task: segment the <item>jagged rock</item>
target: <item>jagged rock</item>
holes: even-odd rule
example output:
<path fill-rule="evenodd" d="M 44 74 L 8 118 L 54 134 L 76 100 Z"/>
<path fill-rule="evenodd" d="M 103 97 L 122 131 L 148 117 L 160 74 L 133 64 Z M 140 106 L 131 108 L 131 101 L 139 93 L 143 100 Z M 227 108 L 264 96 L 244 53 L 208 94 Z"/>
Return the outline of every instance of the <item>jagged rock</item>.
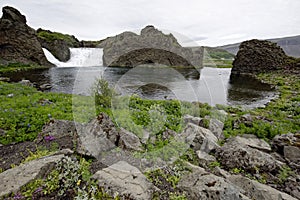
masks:
<path fill-rule="evenodd" d="M 150 137 L 150 132 L 146 131 L 148 130 L 143 130 L 143 135 L 141 139 L 141 143 L 143 144 L 147 144 L 148 141 Z"/>
<path fill-rule="evenodd" d="M 253 180 L 251 180 L 247 178 L 240 175 L 233 175 L 228 178 L 228 180 L 237 186 L 245 190 L 245 195 L 252 199 L 267 200 L 273 200 L 277 199 L 284 200 L 296 200 L 296 199 L 289 195 L 285 193 L 279 191 L 269 186 L 265 185 Z"/>
<path fill-rule="evenodd" d="M 233 62 L 232 74 L 249 74 L 256 73 L 267 72 L 275 70 L 282 69 L 286 63 L 287 57 L 281 47 L 276 45 L 278 44 L 267 41 L 254 39 L 254 40 L 245 41 L 240 44 L 239 50 Z"/>
<path fill-rule="evenodd" d="M 50 90 L 52 87 L 52 85 L 50 84 L 43 84 L 39 86 L 39 89 L 42 91 Z"/>
<path fill-rule="evenodd" d="M 208 153 L 211 151 L 216 149 L 220 147 L 219 146 L 217 143 L 218 140 L 216 136 L 209 130 L 201 127 L 194 124 L 189 123 L 184 130 L 180 135 L 181 138 L 184 138 L 185 142 L 190 145 L 190 147 L 194 149 L 195 151 L 200 150 L 205 152 Z"/>
<path fill-rule="evenodd" d="M 26 23 L 26 17 L 14 8 L 7 6 L 2 8 L 3 15 L 0 21 L 0 52 L 1 64 L 15 63 L 36 64 L 51 67 L 49 66 L 53 66 L 46 58 L 44 54 L 41 46 L 37 38 L 36 31 L 30 27 Z"/>
<path fill-rule="evenodd" d="M 0 198 L 11 193 L 11 192 L 15 192 L 17 191 L 24 185 L 38 177 L 38 176 L 42 169 L 46 167 L 51 163 L 58 162 L 61 158 L 62 160 L 63 155 L 55 155 L 57 156 L 52 156 L 40 158 L 41 159 L 34 160 L 25 164 L 21 164 L 21 165 L 11 169 L 9 169 L 1 173 L 0 174 Z"/>
<path fill-rule="evenodd" d="M 140 151 L 142 147 L 142 145 L 138 137 L 134 134 L 122 128 L 121 128 L 119 133 L 120 137 L 119 139 L 118 146 L 124 149 L 131 150 Z"/>
<path fill-rule="evenodd" d="M 176 136 L 177 134 L 175 131 L 168 129 L 166 130 L 162 133 L 162 138 L 163 140 L 167 140 L 171 138 Z"/>
<path fill-rule="evenodd" d="M 19 83 L 25 86 L 33 87 L 34 86 L 33 83 L 32 83 L 28 80 L 21 80 Z"/>
<path fill-rule="evenodd" d="M 38 39 L 41 44 L 42 47 L 47 49 L 54 57 L 60 61 L 65 62 L 69 60 L 71 56 L 71 53 L 69 48 L 67 42 L 61 39 L 56 39 L 52 41 L 47 40 L 39 37 Z"/>
<path fill-rule="evenodd" d="M 0 77 L 0 81 L 6 82 L 10 82 L 10 78 L 6 77 Z"/>
<path fill-rule="evenodd" d="M 226 179 L 230 176 L 231 176 L 231 174 L 225 170 L 224 170 L 217 166 L 217 168 L 216 166 L 213 170 L 213 173 L 218 176 L 220 176 Z"/>
<path fill-rule="evenodd" d="M 152 194 L 155 189 L 153 185 L 147 179 L 137 168 L 130 165 L 126 162 L 120 161 L 116 163 L 95 173 L 93 177 L 98 180 L 99 186 L 104 188 L 110 191 L 114 194 L 119 194 L 123 198 L 137 200 L 145 200 L 152 199 Z"/>
<path fill-rule="evenodd" d="M 265 141 L 256 137 L 255 135 L 245 134 L 241 135 L 243 136 L 237 136 L 233 138 L 232 137 L 232 141 L 234 141 L 240 144 L 241 145 L 246 146 L 267 152 L 270 152 L 271 150 L 271 148 L 269 144 Z"/>
<path fill-rule="evenodd" d="M 282 155 L 284 154 L 284 146 L 295 146 L 300 148 L 300 134 L 294 134 L 290 133 L 288 134 L 276 135 L 273 139 L 271 143 L 272 149 L 276 152 L 277 152 Z"/>
<path fill-rule="evenodd" d="M 193 172 L 182 177 L 178 184 L 177 188 L 181 190 L 186 192 L 188 199 L 197 200 L 199 199 L 204 200 L 213 200 L 217 199 L 230 200 L 250 200 L 242 194 L 243 190 L 226 180 L 222 178 L 205 171 L 203 168 L 198 167 L 193 169 Z"/>
<path fill-rule="evenodd" d="M 218 139 L 219 140 L 223 140 L 224 138 L 224 136 L 222 132 L 223 131 L 224 123 L 217 119 L 210 119 L 209 127 L 208 128 Z"/>
<path fill-rule="evenodd" d="M 208 154 L 208 153 L 201 151 L 196 151 L 197 156 L 199 160 L 199 164 L 200 166 L 205 168 L 209 167 L 209 164 L 216 161 L 216 158 L 213 156 Z"/>
<path fill-rule="evenodd" d="M 89 123 L 81 130 L 83 131 L 78 131 L 78 146 L 77 151 L 82 154 L 86 154 L 94 157 L 97 158 L 103 153 L 104 153 L 116 147 L 119 134 L 110 118 L 106 114 L 102 113 L 96 118 Z"/>
<path fill-rule="evenodd" d="M 260 143 L 256 143 L 257 140 L 254 140 L 254 143 L 251 143 L 251 138 L 247 139 L 244 139 L 240 137 L 236 137 L 234 138 L 230 138 L 221 148 L 217 149 L 216 153 L 216 157 L 221 160 L 220 161 L 222 165 L 230 169 L 237 168 L 245 169 L 246 170 L 255 172 L 255 168 L 265 172 L 277 172 L 283 165 L 283 164 L 267 153 L 256 149 L 261 147 Z"/>
<path fill-rule="evenodd" d="M 287 160 L 295 163 L 299 163 L 300 165 L 300 148 L 295 146 L 284 146 L 284 156 Z"/>
<path fill-rule="evenodd" d="M 190 115 L 187 115 L 183 116 L 183 119 L 186 124 L 191 123 L 199 126 L 200 122 L 201 122 L 202 118 L 198 117 L 195 117 Z"/>
<path fill-rule="evenodd" d="M 109 66 L 120 66 L 133 67 L 142 64 L 154 64 L 152 63 L 162 64 L 170 66 L 202 66 L 202 59 L 203 51 L 194 51 L 190 48 L 185 48 L 180 45 L 172 34 L 167 35 L 158 30 L 153 26 L 147 26 L 141 30 L 140 36 L 132 32 L 125 32 L 120 34 L 113 37 L 110 37 L 101 42 L 100 46 L 104 48 L 103 53 L 103 61 L 104 65 Z"/>
<path fill-rule="evenodd" d="M 63 120 L 51 119 L 47 124 L 43 126 L 41 133 L 42 136 L 51 135 L 57 137 L 61 137 L 66 135 L 70 135 L 72 136 L 77 133 L 77 130 L 76 125 L 78 128 L 82 126 L 82 125 L 73 121 Z"/>
<path fill-rule="evenodd" d="M 60 61 L 65 62 L 69 60 L 71 56 L 71 53 L 69 47 L 80 47 L 82 46 L 78 39 L 74 36 L 50 31 L 51 30 L 46 30 L 39 28 L 37 31 L 38 35 L 38 39 L 41 44 L 42 47 L 45 48 L 51 52 L 53 56 L 59 60 Z"/>

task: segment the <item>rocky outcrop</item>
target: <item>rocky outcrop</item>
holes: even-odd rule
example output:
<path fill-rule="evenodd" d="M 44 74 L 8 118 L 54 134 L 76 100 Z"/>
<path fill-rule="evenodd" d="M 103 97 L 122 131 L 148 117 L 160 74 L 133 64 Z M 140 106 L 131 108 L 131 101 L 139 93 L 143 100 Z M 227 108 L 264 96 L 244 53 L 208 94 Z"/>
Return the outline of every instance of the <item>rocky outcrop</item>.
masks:
<path fill-rule="evenodd" d="M 63 156 L 64 155 L 57 155 L 55 156 L 43 157 L 43 158 L 31 161 L 31 162 L 25 164 L 21 164 L 20 166 L 10 169 L 2 173 L 0 173 L 0 197 L 2 197 L 11 193 L 12 192 L 17 192 L 24 185 L 38 177 L 38 176 L 41 172 L 43 168 L 47 167 L 50 163 L 54 163 L 60 160 Z"/>
<path fill-rule="evenodd" d="M 60 61 L 65 62 L 69 60 L 71 55 L 70 50 L 67 44 L 64 40 L 57 40 L 59 39 L 52 41 L 48 41 L 39 37 L 39 41 L 41 44 L 43 48 L 45 48 L 52 53 L 53 56 Z"/>
<path fill-rule="evenodd" d="M 37 31 L 38 39 L 41 44 L 43 48 L 45 48 L 52 53 L 52 55 L 60 61 L 65 62 L 69 60 L 71 55 L 70 49 L 68 48 L 77 48 L 82 46 L 82 42 L 79 41 L 75 36 L 56 32 L 53 32 L 49 30 L 45 30 L 40 28 Z"/>
<path fill-rule="evenodd" d="M 126 162 L 120 161 L 111 166 L 100 171 L 94 174 L 93 178 L 97 179 L 99 186 L 111 191 L 112 195 L 119 194 L 120 197 L 128 199 L 137 200 L 148 200 L 152 199 L 152 195 L 155 190 L 155 188 L 147 179 L 137 168 L 130 165 Z"/>
<path fill-rule="evenodd" d="M 279 135 L 275 136 L 272 141 L 272 147 L 274 151 L 280 154 L 288 161 L 297 164 L 298 162 L 298 167 L 300 167 L 300 134 L 293 134 L 289 133 L 291 134 L 287 134 Z"/>
<path fill-rule="evenodd" d="M 178 188 L 186 192 L 188 199 L 197 200 L 195 199 L 208 200 L 222 199 L 231 200 L 231 199 L 238 200 L 246 200 L 250 199 L 246 197 L 241 193 L 243 190 L 222 178 L 214 175 L 206 171 L 202 168 L 199 167 L 194 169 L 192 173 L 185 176 L 181 179 L 178 185 Z"/>
<path fill-rule="evenodd" d="M 222 165 L 230 169 L 237 168 L 252 172 L 254 172 L 258 169 L 267 172 L 277 172 L 283 165 L 283 163 L 278 161 L 273 157 L 269 154 L 260 150 L 269 150 L 269 146 L 264 141 L 257 139 L 248 139 L 240 137 L 233 137 L 220 148 L 216 151 L 217 158 L 221 160 Z"/>
<path fill-rule="evenodd" d="M 285 193 L 279 191 L 273 188 L 253 180 L 251 180 L 247 178 L 240 175 L 234 175 L 230 177 L 227 179 L 237 186 L 245 191 L 245 193 L 248 197 L 252 199 L 269 200 L 279 199 L 282 200 L 295 200 L 297 199 Z"/>
<path fill-rule="evenodd" d="M 194 124 L 189 123 L 184 130 L 180 137 L 184 138 L 185 142 L 190 145 L 191 148 L 196 151 L 200 150 L 205 152 L 207 153 L 211 153 L 209 152 L 215 150 L 220 147 L 219 146 L 217 143 L 218 141 L 217 137 L 209 130 L 202 127 L 198 126 Z"/>
<path fill-rule="evenodd" d="M 89 172 L 93 174 L 91 181 L 98 184 L 100 190 L 107 195 L 124 199 L 170 199 L 171 195 L 177 197 L 185 195 L 186 199 L 204 199 L 211 200 L 216 199 L 235 200 L 263 199 L 261 200 L 281 199 L 292 200 L 300 197 L 300 179 L 298 162 L 299 134 L 289 134 L 277 136 L 273 139 L 271 146 L 263 140 L 251 135 L 234 136 L 224 141 L 224 145 L 220 147 L 218 138 L 209 130 L 197 125 L 201 120 L 190 116 L 185 116 L 187 126 L 181 134 L 168 130 L 162 133 L 161 140 L 169 140 L 176 139 L 175 146 L 185 153 L 180 159 L 175 158 L 172 162 L 166 162 L 160 159 L 160 155 L 154 151 L 153 157 L 143 152 L 136 152 L 147 146 L 142 146 L 138 137 L 132 133 L 122 128 L 118 129 L 108 115 L 101 113 L 97 118 L 84 125 L 64 120 L 56 120 L 52 119 L 46 124 L 36 140 L 32 142 L 25 142 L 16 144 L 0 146 L 0 167 L 3 171 L 0 175 L 0 198 L 13 197 L 10 193 L 14 192 L 16 198 L 25 194 L 22 187 L 36 178 L 43 179 L 45 185 L 51 181 L 48 176 L 54 169 L 59 170 L 59 188 L 50 194 L 43 193 L 43 187 L 35 188 L 32 194 L 35 199 L 73 199 L 76 194 L 78 199 L 82 199 L 81 192 L 86 189 L 90 192 L 97 191 L 95 185 L 90 188 L 83 176 L 86 172 L 82 172 L 87 166 L 84 161 L 77 162 L 78 153 L 85 159 L 90 159 L 90 156 L 94 157 Z M 40 147 L 50 150 L 57 144 L 57 150 L 51 150 L 51 156 L 44 157 L 22 164 L 25 158 L 36 156 Z M 63 197 L 58 195 L 67 183 L 71 183 L 65 192 Z M 175 154 L 172 149 L 164 148 L 161 154 L 168 153 Z M 244 115 L 245 120 L 251 120 L 252 115 Z M 41 100 L 41 104 L 53 102 L 46 100 Z M 180 147 L 185 141 L 190 146 Z M 5 131 L 0 129 L 0 134 L 5 134 Z M 152 141 L 149 133 L 148 141 Z"/>
<path fill-rule="evenodd" d="M 125 32 L 120 34 L 113 37 L 110 37 L 101 42 L 100 46 L 104 48 L 103 61 L 104 65 L 109 66 L 121 66 L 134 67 L 141 64 L 162 64 L 170 66 L 202 66 L 202 51 L 195 51 L 189 48 L 185 48 L 180 45 L 172 34 L 167 35 L 158 30 L 153 26 L 146 26 L 143 30 L 142 28 L 140 35 L 136 34 L 132 32 Z"/>
<path fill-rule="evenodd" d="M 253 40 L 246 41 L 240 44 L 239 50 L 233 62 L 232 74 L 250 74 L 264 72 L 272 71 L 282 69 L 285 67 L 288 58 L 284 52 L 281 47 L 277 46 L 276 44 L 268 41 L 254 39 Z"/>
<path fill-rule="evenodd" d="M 7 6 L 2 8 L 3 15 L 0 21 L 0 64 L 16 63 L 35 64 L 46 66 L 54 66 L 49 62 L 48 62 L 44 54 L 41 46 L 37 38 L 36 31 L 30 27 L 26 23 L 26 17 L 14 8 Z"/>

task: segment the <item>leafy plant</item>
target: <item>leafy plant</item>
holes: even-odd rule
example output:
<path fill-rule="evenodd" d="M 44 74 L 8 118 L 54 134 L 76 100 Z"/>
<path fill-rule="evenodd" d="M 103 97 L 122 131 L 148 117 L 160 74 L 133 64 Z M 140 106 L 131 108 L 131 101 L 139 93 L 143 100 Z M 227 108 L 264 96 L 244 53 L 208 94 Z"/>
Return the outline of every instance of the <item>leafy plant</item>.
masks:
<path fill-rule="evenodd" d="M 95 101 L 96 106 L 99 106 L 103 108 L 110 108 L 111 106 L 112 99 L 113 97 L 116 93 L 109 85 L 109 83 L 102 77 L 100 77 L 100 78 L 96 80 L 92 88 L 92 94 L 94 95 Z"/>
<path fill-rule="evenodd" d="M 221 163 L 217 161 L 213 161 L 215 162 L 211 162 L 209 165 L 209 168 L 212 169 L 217 168 L 215 167 L 220 167 L 221 165 Z"/>
<path fill-rule="evenodd" d="M 285 182 L 288 178 L 289 177 L 294 174 L 294 173 L 291 168 L 287 167 L 289 166 L 285 166 L 281 168 L 278 176 L 279 180 L 279 184 L 280 182 L 281 184 Z"/>

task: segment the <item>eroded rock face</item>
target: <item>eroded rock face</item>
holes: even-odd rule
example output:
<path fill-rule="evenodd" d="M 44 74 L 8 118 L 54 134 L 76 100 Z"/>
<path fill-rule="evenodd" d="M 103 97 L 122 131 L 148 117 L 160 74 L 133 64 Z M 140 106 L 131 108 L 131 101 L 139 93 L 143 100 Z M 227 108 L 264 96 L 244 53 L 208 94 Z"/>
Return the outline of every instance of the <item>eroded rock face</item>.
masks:
<path fill-rule="evenodd" d="M 46 58 L 44 54 L 41 46 L 37 38 L 36 31 L 30 27 L 26 23 L 26 17 L 14 8 L 7 6 L 2 8 L 3 15 L 0 21 L 0 64 L 16 63 L 35 64 L 46 66 L 53 66 Z"/>
<path fill-rule="evenodd" d="M 200 150 L 205 152 L 207 153 L 211 153 L 209 152 L 219 148 L 219 145 L 217 144 L 218 140 L 216 136 L 209 130 L 191 123 L 189 123 L 184 130 L 180 135 L 180 137 L 184 138 L 185 142 L 190 145 L 191 148 L 196 151 Z"/>
<path fill-rule="evenodd" d="M 58 161 L 63 158 L 64 155 L 57 155 L 55 156 L 50 156 L 41 158 L 30 162 L 25 164 L 21 164 L 20 166 L 7 170 L 2 173 L 0 173 L 0 197 L 4 197 L 3 196 L 19 190 L 24 185 L 38 177 L 38 176 L 42 169 L 43 168 L 47 167 L 50 163 L 54 163 Z"/>
<path fill-rule="evenodd" d="M 60 61 L 65 62 L 69 60 L 71 55 L 70 49 L 69 48 L 67 44 L 64 40 L 58 40 L 48 41 L 44 39 L 40 38 L 38 38 L 40 43 L 41 43 L 41 46 L 51 52 L 54 57 Z"/>
<path fill-rule="evenodd" d="M 279 199 L 282 200 L 296 200 L 296 199 L 289 195 L 285 193 L 279 191 L 271 187 L 249 179 L 240 175 L 233 175 L 228 178 L 228 180 L 245 191 L 245 193 L 248 197 L 252 199 L 269 200 Z"/>
<path fill-rule="evenodd" d="M 264 72 L 272 71 L 282 69 L 286 63 L 287 56 L 284 52 L 281 47 L 277 46 L 277 44 L 267 41 L 254 39 L 255 40 L 246 41 L 240 44 L 239 50 L 233 63 L 232 74 L 248 74 Z"/>
<path fill-rule="evenodd" d="M 277 172 L 283 165 L 283 164 L 267 153 L 266 153 L 258 149 L 267 150 L 269 149 L 267 144 L 263 141 L 258 140 L 254 139 L 248 139 L 240 137 L 232 138 L 221 147 L 222 148 L 217 149 L 216 155 L 220 160 L 222 165 L 230 169 L 236 168 L 240 168 L 249 171 L 255 171 L 256 167 L 266 172 Z"/>
<path fill-rule="evenodd" d="M 83 131 L 78 131 L 78 144 L 77 151 L 82 154 L 93 156 L 93 157 L 98 158 L 102 155 L 101 154 L 111 150 L 116 147 L 117 138 L 118 136 L 118 132 L 110 118 L 105 114 L 101 113 L 97 118 L 93 120 L 85 126 L 82 130 Z"/>
<path fill-rule="evenodd" d="M 104 47 L 103 56 L 103 61 L 104 65 L 109 66 L 122 66 L 133 67 L 142 64 L 150 64 L 154 63 L 167 65 L 170 66 L 202 66 L 202 58 L 203 52 L 198 49 L 197 51 L 190 48 L 185 48 L 180 45 L 172 34 L 167 35 L 157 29 L 153 26 L 146 26 L 143 30 L 142 28 L 140 35 L 136 34 L 132 32 L 125 32 L 120 34 L 113 37 L 108 38 L 101 42 L 100 47 Z"/>
<path fill-rule="evenodd" d="M 147 179 L 136 167 L 130 165 L 124 161 L 120 161 L 107 168 L 101 170 L 94 174 L 93 178 L 97 179 L 100 186 L 110 191 L 114 194 L 119 194 L 123 198 L 137 200 L 145 200 L 152 199 L 152 194 L 155 189 L 153 185 Z"/>
<path fill-rule="evenodd" d="M 199 167 L 198 169 L 194 169 L 192 173 L 185 176 L 179 181 L 178 188 L 187 193 L 188 199 L 199 200 L 197 199 L 206 200 L 213 200 L 217 199 L 232 200 L 242 200 L 250 199 L 241 194 L 242 190 L 228 181 L 222 178 L 205 171 L 204 169 Z"/>

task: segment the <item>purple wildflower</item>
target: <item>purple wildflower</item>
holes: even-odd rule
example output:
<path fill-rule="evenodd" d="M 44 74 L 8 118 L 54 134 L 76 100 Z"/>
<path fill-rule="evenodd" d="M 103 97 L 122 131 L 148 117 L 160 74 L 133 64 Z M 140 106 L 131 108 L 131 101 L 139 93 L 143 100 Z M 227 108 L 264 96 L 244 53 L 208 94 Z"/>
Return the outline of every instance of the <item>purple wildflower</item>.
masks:
<path fill-rule="evenodd" d="M 18 193 L 18 195 L 17 193 L 14 197 L 14 199 L 24 199 L 24 195 L 23 197 L 22 195 Z"/>
<path fill-rule="evenodd" d="M 55 137 L 50 135 L 48 136 L 46 136 L 44 137 L 45 141 L 49 142 L 50 141 L 55 140 Z"/>
<path fill-rule="evenodd" d="M 34 192 L 34 193 L 38 193 L 42 192 L 42 187 L 37 188 Z"/>

